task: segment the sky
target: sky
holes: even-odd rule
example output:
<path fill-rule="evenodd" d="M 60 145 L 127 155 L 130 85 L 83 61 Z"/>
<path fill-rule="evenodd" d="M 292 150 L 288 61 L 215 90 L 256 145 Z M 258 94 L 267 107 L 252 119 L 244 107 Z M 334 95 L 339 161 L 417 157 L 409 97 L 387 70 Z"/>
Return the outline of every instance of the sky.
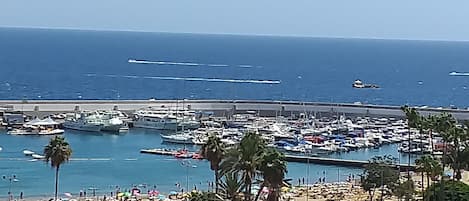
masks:
<path fill-rule="evenodd" d="M 188 33 L 233 34 L 326 37 L 363 38 L 409 39 L 418 40 L 469 40 L 469 0 L 452 0 L 448 1 L 436 0 L 234 0 L 230 1 L 222 0 L 77 0 L 73 1 L 61 0 L 0 0 L 0 27 L 28 27 L 136 31 Z"/>

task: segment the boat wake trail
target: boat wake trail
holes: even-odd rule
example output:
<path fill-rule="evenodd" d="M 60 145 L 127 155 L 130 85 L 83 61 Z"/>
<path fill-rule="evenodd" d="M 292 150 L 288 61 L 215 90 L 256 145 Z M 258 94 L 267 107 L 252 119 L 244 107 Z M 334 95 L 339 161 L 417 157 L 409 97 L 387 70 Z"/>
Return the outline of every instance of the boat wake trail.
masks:
<path fill-rule="evenodd" d="M 469 76 L 469 72 L 458 72 L 452 71 L 454 72 L 450 72 L 449 75 L 452 76 Z"/>
<path fill-rule="evenodd" d="M 171 65 L 182 66 L 201 67 L 226 67 L 245 68 L 261 68 L 261 66 L 245 65 L 238 65 L 218 64 L 207 64 L 201 63 L 183 62 L 163 61 L 156 61 L 142 60 L 130 59 L 129 58 L 128 63 L 139 64 L 146 64 L 165 65 Z"/>
<path fill-rule="evenodd" d="M 264 80 L 242 79 L 234 79 L 214 78 L 210 78 L 188 77 L 173 77 L 151 76 L 146 76 L 124 75 L 105 75 L 89 74 L 85 74 L 85 76 L 92 77 L 102 77 L 119 78 L 140 79 L 147 79 L 168 80 L 174 80 L 195 81 L 216 82 L 238 83 L 243 83 L 264 84 L 279 84 L 282 82 L 279 80 Z"/>

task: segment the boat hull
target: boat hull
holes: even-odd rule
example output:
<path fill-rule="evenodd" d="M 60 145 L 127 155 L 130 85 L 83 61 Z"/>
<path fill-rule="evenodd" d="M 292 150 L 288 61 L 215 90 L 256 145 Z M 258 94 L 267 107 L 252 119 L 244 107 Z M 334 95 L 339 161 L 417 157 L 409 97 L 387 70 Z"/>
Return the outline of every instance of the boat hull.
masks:
<path fill-rule="evenodd" d="M 92 132 L 97 132 L 101 131 L 102 127 L 102 125 L 91 124 L 87 124 L 71 123 L 66 123 L 68 122 L 64 123 L 64 127 L 68 129 L 83 131 Z"/>
<path fill-rule="evenodd" d="M 149 123 L 137 121 L 135 122 L 134 123 L 134 127 L 139 128 L 153 129 L 158 130 L 176 130 L 177 128 L 177 124 L 175 123 L 163 123 L 155 122 Z"/>

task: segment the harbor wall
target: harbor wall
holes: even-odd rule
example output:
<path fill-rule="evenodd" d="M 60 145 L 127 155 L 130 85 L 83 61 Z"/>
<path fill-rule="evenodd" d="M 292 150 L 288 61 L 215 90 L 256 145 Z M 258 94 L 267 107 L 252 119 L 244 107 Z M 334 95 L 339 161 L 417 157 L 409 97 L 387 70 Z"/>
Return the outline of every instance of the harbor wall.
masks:
<path fill-rule="evenodd" d="M 328 114 L 340 114 L 366 116 L 385 116 L 404 117 L 404 113 L 401 110 L 399 106 L 338 103 L 305 102 L 293 101 L 248 100 L 2 100 L 0 103 L 0 111 L 21 111 L 30 114 L 43 115 L 81 110 L 118 110 L 130 112 L 146 107 L 180 109 L 189 109 L 199 111 L 212 111 L 219 115 L 227 115 L 247 111 L 254 111 L 260 115 L 269 116 L 280 115 L 289 116 L 290 114 L 305 113 Z M 422 115 L 437 114 L 444 112 L 450 113 L 456 118 L 462 120 L 469 120 L 469 110 L 465 109 L 431 108 L 417 108 Z"/>

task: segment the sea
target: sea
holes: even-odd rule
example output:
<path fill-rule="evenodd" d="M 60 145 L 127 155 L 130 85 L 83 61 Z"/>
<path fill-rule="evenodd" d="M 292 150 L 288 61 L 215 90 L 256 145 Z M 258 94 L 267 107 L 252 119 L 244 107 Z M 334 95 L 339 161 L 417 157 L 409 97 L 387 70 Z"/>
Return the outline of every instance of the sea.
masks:
<path fill-rule="evenodd" d="M 59 99 L 240 99 L 283 100 L 400 105 L 455 107 L 468 108 L 469 76 L 450 76 L 449 72 L 469 72 L 469 42 L 360 39 L 254 36 L 101 31 L 0 28 L 0 99 L 42 100 Z M 206 161 L 194 161 L 186 162 L 169 157 L 139 154 L 139 149 L 156 147 L 181 148 L 182 146 L 162 143 L 158 131 L 134 129 L 125 134 L 90 133 L 67 130 L 64 136 L 71 144 L 73 151 L 73 159 L 60 169 L 60 192 L 76 194 L 81 190 L 95 189 L 99 193 L 109 193 L 117 188 L 127 189 L 137 185 L 145 189 L 156 188 L 163 192 L 185 189 L 208 189 L 213 176 Z M 22 149 L 29 149 L 39 153 L 51 137 L 11 136 L 0 130 L 0 175 L 18 177 L 11 185 L 7 180 L 0 180 L 0 197 L 5 197 L 10 187 L 15 195 L 22 191 L 27 196 L 51 195 L 54 190 L 54 170 L 44 162 L 34 161 L 22 154 Z M 326 177 L 326 182 L 343 181 L 351 175 L 358 177 L 360 169 L 311 164 L 289 163 L 287 176 L 296 184 L 299 178 L 314 183 L 321 177 Z M 347 153 L 327 155 L 326 157 L 366 160 L 376 155 L 391 154 L 406 164 L 407 155 L 400 156 L 395 145 L 389 145 L 376 149 L 364 149 Z M 357 78 L 367 83 L 380 85 L 380 89 L 355 89 L 350 86 Z M 199 147 L 186 147 L 195 151 Z"/>

